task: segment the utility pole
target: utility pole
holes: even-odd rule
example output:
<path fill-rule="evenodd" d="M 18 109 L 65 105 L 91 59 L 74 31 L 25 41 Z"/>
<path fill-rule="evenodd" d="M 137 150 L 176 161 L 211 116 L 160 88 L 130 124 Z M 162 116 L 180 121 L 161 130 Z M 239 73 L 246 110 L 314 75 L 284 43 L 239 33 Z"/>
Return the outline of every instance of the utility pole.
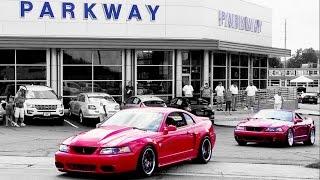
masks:
<path fill-rule="evenodd" d="M 285 50 L 287 47 L 287 21 L 285 18 L 285 29 L 284 34 L 285 32 L 284 46 Z M 286 62 L 287 64 L 287 57 L 285 57 L 284 69 L 285 68 L 287 67 Z"/>

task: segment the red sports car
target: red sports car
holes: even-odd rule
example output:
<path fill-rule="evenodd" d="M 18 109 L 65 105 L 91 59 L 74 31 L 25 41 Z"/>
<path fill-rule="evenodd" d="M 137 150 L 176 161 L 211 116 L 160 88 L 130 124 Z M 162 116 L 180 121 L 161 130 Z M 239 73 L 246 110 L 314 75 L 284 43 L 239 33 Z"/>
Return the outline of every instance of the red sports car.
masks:
<path fill-rule="evenodd" d="M 239 145 L 245 145 L 249 142 L 257 142 L 282 143 L 292 147 L 294 143 L 298 142 L 302 142 L 307 145 L 313 145 L 315 142 L 315 127 L 314 122 L 311 118 L 304 119 L 298 114 L 292 111 L 279 111 L 269 109 L 271 110 L 262 110 L 260 111 L 252 117 L 244 121 L 239 123 L 236 127 L 234 131 L 234 135 L 235 139 Z"/>
<path fill-rule="evenodd" d="M 211 159 L 212 151 L 216 137 L 214 129 L 210 120 L 205 117 L 198 117 L 183 110 L 168 108 L 143 108 L 141 109 L 132 109 L 120 111 L 101 124 L 100 127 L 87 132 L 82 133 L 67 139 L 60 145 L 59 150 L 55 155 L 55 165 L 59 171 L 68 172 L 83 172 L 103 174 L 135 171 L 139 172 L 141 176 L 151 176 L 157 168 L 168 165 L 187 160 L 197 160 L 201 163 L 206 163 Z"/>

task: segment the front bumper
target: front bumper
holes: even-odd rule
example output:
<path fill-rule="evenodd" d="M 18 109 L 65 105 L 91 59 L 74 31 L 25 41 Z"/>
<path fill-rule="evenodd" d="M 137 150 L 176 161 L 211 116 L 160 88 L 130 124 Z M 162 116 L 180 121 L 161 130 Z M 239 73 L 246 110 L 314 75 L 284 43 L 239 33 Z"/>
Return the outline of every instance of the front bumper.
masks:
<path fill-rule="evenodd" d="M 128 172 L 136 170 L 137 162 L 139 157 L 133 153 L 114 155 L 99 155 L 95 154 L 89 155 L 83 155 L 67 153 L 61 152 L 59 151 L 55 153 L 55 164 L 58 170 L 64 172 L 79 172 L 99 174 L 106 174 L 117 173 Z"/>
<path fill-rule="evenodd" d="M 234 136 L 236 140 L 248 142 L 264 142 L 268 143 L 285 142 L 286 140 L 286 133 L 284 132 L 261 132 L 247 131 L 243 131 L 235 130 L 234 132 Z"/>
<path fill-rule="evenodd" d="M 64 115 L 64 108 L 58 108 L 55 110 L 38 110 L 35 108 L 26 108 L 25 112 L 25 116 L 29 118 L 38 119 L 55 119 L 62 118 Z"/>

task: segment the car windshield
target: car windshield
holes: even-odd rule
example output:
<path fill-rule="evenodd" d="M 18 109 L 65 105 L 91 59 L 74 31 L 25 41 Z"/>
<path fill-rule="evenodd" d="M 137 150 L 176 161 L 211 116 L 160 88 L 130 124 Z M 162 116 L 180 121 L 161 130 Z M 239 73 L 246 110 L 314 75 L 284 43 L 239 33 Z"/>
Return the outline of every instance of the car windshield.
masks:
<path fill-rule="evenodd" d="M 57 96 L 53 90 L 44 90 L 42 91 L 27 91 L 26 95 L 26 99 L 57 99 Z"/>
<path fill-rule="evenodd" d="M 274 120 L 288 121 L 292 121 L 293 117 L 292 118 L 292 114 L 291 112 L 281 111 L 266 110 L 262 110 L 260 111 L 252 117 L 255 119 L 255 118 L 259 119 Z"/>
<path fill-rule="evenodd" d="M 94 97 L 89 97 L 89 101 L 92 102 L 100 102 L 103 101 L 101 102 L 105 101 L 110 102 L 114 102 L 116 101 L 112 98 L 114 97 L 108 96 L 92 96 Z"/>
<path fill-rule="evenodd" d="M 101 125 L 103 126 L 114 125 L 131 127 L 143 130 L 154 131 L 155 133 L 159 129 L 161 122 L 163 118 L 163 114 L 158 112 L 134 111 L 121 111 L 112 116 Z"/>
<path fill-rule="evenodd" d="M 166 106 L 164 102 L 162 101 L 147 101 L 143 102 L 145 106 L 150 107 L 165 107 Z"/>

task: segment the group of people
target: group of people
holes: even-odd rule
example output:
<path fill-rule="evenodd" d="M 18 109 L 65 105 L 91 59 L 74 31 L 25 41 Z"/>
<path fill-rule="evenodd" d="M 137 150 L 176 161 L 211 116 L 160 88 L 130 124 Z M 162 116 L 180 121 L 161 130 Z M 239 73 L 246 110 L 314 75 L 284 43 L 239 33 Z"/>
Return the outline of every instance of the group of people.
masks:
<path fill-rule="evenodd" d="M 218 85 L 214 90 L 214 91 L 210 88 L 208 83 L 205 83 L 203 87 L 201 87 L 200 91 L 201 97 L 209 102 L 210 102 L 211 97 L 215 91 L 217 106 L 217 111 L 223 111 L 223 103 L 225 102 L 226 106 L 225 107 L 225 111 L 230 113 L 231 115 L 231 111 L 238 111 L 236 110 L 237 104 L 237 98 L 239 93 L 239 89 L 236 82 L 232 83 L 232 84 L 229 89 L 226 90 L 223 85 L 220 81 Z M 249 107 L 252 111 L 255 101 L 255 97 L 258 91 L 257 87 L 253 85 L 253 82 L 250 82 L 248 86 L 247 86 L 245 90 L 246 96 L 246 105 L 245 110 L 249 109 Z M 282 106 L 283 99 L 279 91 L 274 97 L 274 109 L 281 110 Z M 191 84 L 191 83 L 187 84 L 183 87 L 183 92 L 185 97 L 193 97 L 193 92 L 194 90 Z"/>
<path fill-rule="evenodd" d="M 25 94 L 21 94 L 15 98 L 13 96 L 9 95 L 8 95 L 6 100 L 5 102 L 1 102 L 2 107 L 5 111 L 4 117 L 5 119 L 5 126 L 8 127 L 8 126 L 23 127 L 27 125 L 24 122 L 24 110 Z M 22 93 L 26 91 L 21 91 L 18 93 Z M 18 121 L 20 120 L 20 125 L 18 125 Z"/>

